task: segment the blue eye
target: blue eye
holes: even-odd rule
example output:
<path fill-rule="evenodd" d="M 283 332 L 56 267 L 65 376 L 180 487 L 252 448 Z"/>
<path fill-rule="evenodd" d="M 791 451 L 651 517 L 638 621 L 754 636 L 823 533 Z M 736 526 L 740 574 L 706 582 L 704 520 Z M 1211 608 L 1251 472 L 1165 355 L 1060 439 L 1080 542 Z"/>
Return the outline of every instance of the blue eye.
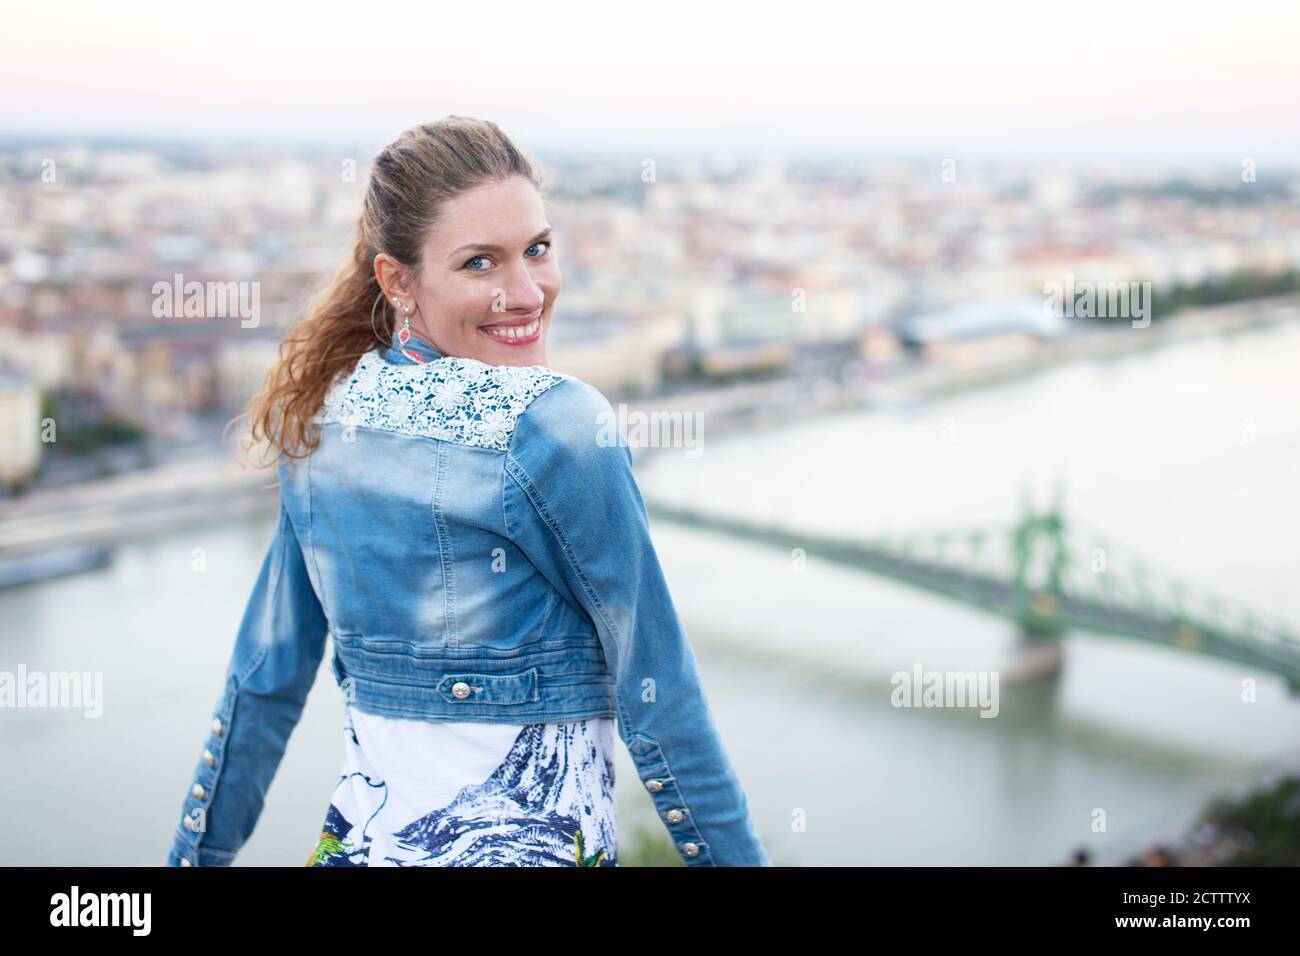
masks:
<path fill-rule="evenodd" d="M 487 259 L 488 257 L 484 255 L 477 255 L 466 261 L 462 267 L 472 272 L 480 272 L 487 271 L 486 268 L 471 268 L 471 264 L 477 260 L 482 259 Z M 545 251 L 536 255 L 528 256 L 530 258 L 540 258 L 550 251 L 551 241 L 540 241 L 530 246 L 529 250 L 542 246 L 546 247 Z"/>

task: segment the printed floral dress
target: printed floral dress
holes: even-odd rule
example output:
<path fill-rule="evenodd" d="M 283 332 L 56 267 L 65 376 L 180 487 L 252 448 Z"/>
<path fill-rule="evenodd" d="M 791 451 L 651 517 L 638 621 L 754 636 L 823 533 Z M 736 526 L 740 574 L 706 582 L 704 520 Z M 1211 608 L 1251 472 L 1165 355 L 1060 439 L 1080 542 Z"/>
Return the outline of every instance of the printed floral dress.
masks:
<path fill-rule="evenodd" d="M 375 715 L 347 705 L 344 765 L 332 796 L 318 844 L 306 863 L 312 866 L 616 866 L 616 842 L 614 805 L 613 718 L 593 718 L 561 723 L 508 724 L 473 722 L 436 722 Z"/>

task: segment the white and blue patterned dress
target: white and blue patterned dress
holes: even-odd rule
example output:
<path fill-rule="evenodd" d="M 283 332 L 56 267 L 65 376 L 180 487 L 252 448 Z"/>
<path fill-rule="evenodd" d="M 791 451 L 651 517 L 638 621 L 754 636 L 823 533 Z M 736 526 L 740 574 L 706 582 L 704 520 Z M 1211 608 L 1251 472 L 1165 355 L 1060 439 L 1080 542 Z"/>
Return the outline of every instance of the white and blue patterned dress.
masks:
<path fill-rule="evenodd" d="M 474 722 L 438 722 L 374 715 L 348 704 L 344 732 L 346 758 L 325 817 L 320 840 L 307 861 L 307 866 L 616 866 L 616 840 L 614 803 L 613 718 L 601 717 L 558 723 L 509 724 Z"/>

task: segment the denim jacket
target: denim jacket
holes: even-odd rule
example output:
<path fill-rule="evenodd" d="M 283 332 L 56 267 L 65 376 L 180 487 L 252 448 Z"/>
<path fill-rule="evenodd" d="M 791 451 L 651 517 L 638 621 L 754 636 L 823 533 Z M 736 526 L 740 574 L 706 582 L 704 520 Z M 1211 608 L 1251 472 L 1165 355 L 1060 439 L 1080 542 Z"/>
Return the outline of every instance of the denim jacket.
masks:
<path fill-rule="evenodd" d="M 611 404 L 595 387 L 542 366 L 510 367 L 445 355 L 415 336 L 403 346 L 394 338 L 390 346 L 369 351 L 333 385 L 316 417 L 321 443 L 306 459 L 280 464 L 279 521 L 236 636 L 233 653 L 167 859 L 168 866 L 229 866 L 249 836 L 323 658 L 327 632 L 333 638 L 332 673 L 350 704 L 374 714 L 441 721 L 553 722 L 610 715 L 680 856 L 690 866 L 771 866 L 751 821 L 745 796 L 712 719 L 694 655 L 664 580 L 626 442 L 617 440 Z"/>

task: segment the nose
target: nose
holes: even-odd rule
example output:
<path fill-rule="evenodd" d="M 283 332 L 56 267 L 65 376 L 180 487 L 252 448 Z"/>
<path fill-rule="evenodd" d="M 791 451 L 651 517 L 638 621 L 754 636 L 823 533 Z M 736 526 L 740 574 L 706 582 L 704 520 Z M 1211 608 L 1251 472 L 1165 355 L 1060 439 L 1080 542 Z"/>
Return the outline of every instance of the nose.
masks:
<path fill-rule="evenodd" d="M 505 286 L 493 289 L 494 311 L 516 312 L 525 314 L 533 312 L 541 308 L 545 301 L 545 293 L 535 280 L 526 266 L 520 266 L 512 270 Z"/>

